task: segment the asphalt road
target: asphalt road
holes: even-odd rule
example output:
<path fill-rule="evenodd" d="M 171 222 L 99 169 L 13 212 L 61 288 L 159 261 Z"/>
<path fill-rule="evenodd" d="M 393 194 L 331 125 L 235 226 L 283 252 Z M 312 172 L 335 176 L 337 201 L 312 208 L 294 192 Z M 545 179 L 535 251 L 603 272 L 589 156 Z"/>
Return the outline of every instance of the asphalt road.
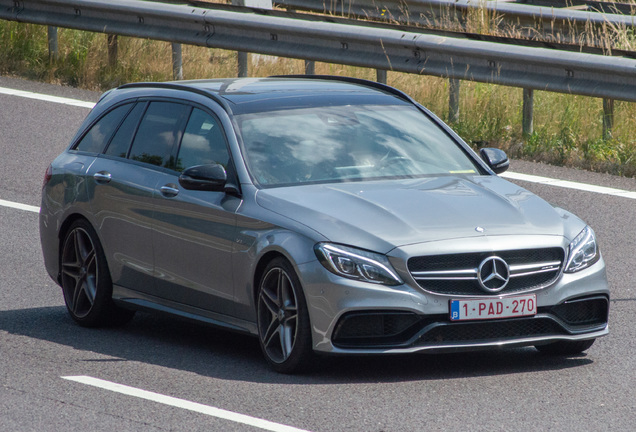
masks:
<path fill-rule="evenodd" d="M 582 217 L 595 229 L 605 258 L 612 292 L 610 335 L 597 341 L 585 356 L 562 359 L 544 357 L 531 348 L 466 354 L 332 359 L 320 370 L 305 376 L 283 376 L 270 371 L 263 360 L 256 339 L 142 313 L 124 328 L 91 330 L 78 327 L 66 314 L 60 289 L 49 278 L 43 267 L 38 236 L 38 214 L 0 205 L 0 431 L 256 431 L 265 429 L 212 415 L 211 407 L 194 412 L 183 406 L 173 406 L 61 378 L 72 376 L 88 376 L 223 410 L 272 422 L 270 430 L 285 430 L 282 425 L 313 431 L 426 431 L 445 430 L 486 431 L 500 430 L 611 431 L 633 430 L 636 423 L 636 288 L 636 200 L 533 183 L 520 182 L 523 186 Z M 65 148 L 88 109 L 0 94 L 0 199 L 38 207 L 43 174 L 49 162 Z M 634 180 L 513 160 L 511 171 L 545 176 L 636 191 Z M 0 86 L 93 101 L 99 94 L 0 77 Z"/>

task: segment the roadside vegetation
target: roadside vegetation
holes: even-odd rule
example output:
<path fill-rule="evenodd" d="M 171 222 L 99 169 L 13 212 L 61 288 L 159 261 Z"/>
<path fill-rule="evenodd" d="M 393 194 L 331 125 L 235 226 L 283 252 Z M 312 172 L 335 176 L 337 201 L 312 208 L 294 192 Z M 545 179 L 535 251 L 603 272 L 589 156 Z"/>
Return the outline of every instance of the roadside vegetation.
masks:
<path fill-rule="evenodd" d="M 460 94 L 460 119 L 451 126 L 468 142 L 476 148 L 488 146 L 502 148 L 512 157 L 636 177 L 636 104 L 616 101 L 614 125 L 611 139 L 602 139 L 602 99 L 534 91 L 534 134 L 523 138 L 521 127 L 522 89 L 462 81 Z M 172 80 L 171 47 L 170 43 L 123 37 L 118 37 L 118 60 L 116 66 L 108 66 L 107 35 L 66 29 L 58 29 L 59 47 L 58 58 L 54 61 L 49 59 L 46 26 L 0 21 L 0 74 L 102 91 L 126 82 Z M 192 79 L 236 76 L 237 57 L 235 52 L 183 45 L 183 67 L 185 79 Z M 448 80 L 434 77 L 388 72 L 388 84 L 403 90 L 444 119 L 448 121 Z M 252 55 L 250 65 L 250 76 L 259 77 L 280 74 L 304 74 L 304 61 L 300 60 Z M 588 39 L 609 47 L 632 50 L 636 47 L 632 33 L 616 29 L 606 29 L 605 40 L 588 34 Z M 331 64 L 316 63 L 316 74 L 344 75 L 375 80 L 375 70 Z M 497 19 L 486 14 L 471 20 L 471 31 L 494 34 L 502 31 L 492 24 Z"/>

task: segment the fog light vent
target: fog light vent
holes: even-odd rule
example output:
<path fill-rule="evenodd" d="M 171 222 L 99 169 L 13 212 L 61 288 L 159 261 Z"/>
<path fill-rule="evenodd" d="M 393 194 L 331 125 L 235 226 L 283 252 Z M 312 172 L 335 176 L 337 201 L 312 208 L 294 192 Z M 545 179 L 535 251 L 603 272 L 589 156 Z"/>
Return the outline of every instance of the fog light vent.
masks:
<path fill-rule="evenodd" d="M 332 340 L 335 346 L 376 346 L 390 343 L 397 344 L 406 342 L 415 332 L 419 327 L 415 325 L 421 320 L 416 314 L 407 312 L 377 312 L 357 312 L 344 315 L 337 324 Z"/>
<path fill-rule="evenodd" d="M 563 321 L 569 325 L 576 326 L 583 326 L 598 325 L 606 323 L 608 319 L 608 309 L 609 303 L 607 297 L 593 297 L 567 301 L 562 304 L 552 307 L 551 312 Z"/>

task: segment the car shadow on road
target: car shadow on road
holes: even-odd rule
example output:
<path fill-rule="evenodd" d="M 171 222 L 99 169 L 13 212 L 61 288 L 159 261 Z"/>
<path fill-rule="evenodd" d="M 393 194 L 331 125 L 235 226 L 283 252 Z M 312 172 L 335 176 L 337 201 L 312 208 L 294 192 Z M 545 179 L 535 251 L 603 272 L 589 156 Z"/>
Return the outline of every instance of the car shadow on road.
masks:
<path fill-rule="evenodd" d="M 78 326 L 68 316 L 63 306 L 0 311 L 0 331 L 59 344 L 108 357 L 79 361 L 86 362 L 117 361 L 136 361 L 196 373 L 200 375 L 223 379 L 262 383 L 295 384 L 328 384 L 435 380 L 522 373 L 573 368 L 592 364 L 593 360 L 585 355 L 566 358 L 543 356 L 532 348 L 497 350 L 450 354 L 425 354 L 390 356 L 326 357 L 314 371 L 301 375 L 281 375 L 270 370 L 262 355 L 256 338 L 158 315 L 138 313 L 129 325 L 118 328 L 89 329 Z"/>

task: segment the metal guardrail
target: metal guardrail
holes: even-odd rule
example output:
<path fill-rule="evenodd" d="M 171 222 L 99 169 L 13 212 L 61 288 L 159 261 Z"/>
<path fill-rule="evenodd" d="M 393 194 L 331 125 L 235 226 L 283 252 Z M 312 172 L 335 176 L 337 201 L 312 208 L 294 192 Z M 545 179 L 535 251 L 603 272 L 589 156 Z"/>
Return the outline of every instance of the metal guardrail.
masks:
<path fill-rule="evenodd" d="M 508 25 L 512 24 L 519 30 L 530 29 L 534 32 L 541 30 L 544 36 L 551 35 L 562 39 L 589 30 L 590 26 L 597 27 L 608 26 L 616 28 L 631 28 L 636 26 L 636 16 L 632 15 L 631 5 L 593 1 L 569 0 L 530 0 L 517 2 L 504 0 L 497 1 L 475 0 L 329 0 L 274 0 L 274 4 L 281 7 L 318 13 L 369 18 L 384 21 L 392 21 L 409 24 L 428 25 L 436 21 L 454 19 L 456 23 L 465 24 L 470 13 L 484 9 L 492 16 L 502 18 L 501 23 Z M 583 6 L 586 10 L 572 9 L 573 5 Z"/>
<path fill-rule="evenodd" d="M 310 60 L 497 84 L 509 86 L 636 102 L 636 60 L 624 58 L 571 52 L 563 52 L 540 48 L 510 46 L 496 43 L 444 37 L 422 33 L 364 26 L 344 25 L 322 21 L 283 18 L 252 13 L 227 11 L 131 0 L 0 0 L 0 18 L 10 20 L 196 45 Z"/>
<path fill-rule="evenodd" d="M 636 4 L 623 2 L 623 3 L 599 0 L 513 0 L 514 2 L 519 3 L 550 7 L 559 8 L 571 8 L 611 14 L 617 14 L 632 15 L 636 9 Z"/>
<path fill-rule="evenodd" d="M 314 10 L 298 8 L 281 9 L 280 7 L 275 9 L 262 9 L 256 8 L 261 15 L 311 20 L 325 21 L 347 25 L 365 25 L 411 31 L 437 35 L 447 37 L 502 43 L 512 45 L 549 48 L 558 50 L 579 52 L 636 58 L 636 51 L 630 51 L 613 48 L 609 50 L 602 47 L 586 45 L 579 43 L 557 42 L 553 40 L 541 40 L 524 37 L 517 37 L 509 35 L 503 36 L 432 27 L 423 25 L 410 25 L 405 22 L 401 23 L 391 18 L 370 21 L 351 14 L 345 17 L 329 13 L 325 15 L 321 0 L 309 4 L 314 5 Z M 159 2 L 171 4 L 181 4 L 185 1 L 192 6 L 218 10 L 241 12 L 252 12 L 256 7 L 235 6 L 242 1 L 248 2 L 251 0 L 232 0 L 232 4 L 217 3 L 201 0 L 153 0 Z M 561 0 L 543 0 L 547 1 L 563 1 Z M 336 0 L 323 0 L 332 2 Z M 402 0 L 406 6 L 406 0 Z M 527 0 L 531 1 L 542 1 L 540 0 Z M 364 2 L 369 0 L 358 0 Z"/>

